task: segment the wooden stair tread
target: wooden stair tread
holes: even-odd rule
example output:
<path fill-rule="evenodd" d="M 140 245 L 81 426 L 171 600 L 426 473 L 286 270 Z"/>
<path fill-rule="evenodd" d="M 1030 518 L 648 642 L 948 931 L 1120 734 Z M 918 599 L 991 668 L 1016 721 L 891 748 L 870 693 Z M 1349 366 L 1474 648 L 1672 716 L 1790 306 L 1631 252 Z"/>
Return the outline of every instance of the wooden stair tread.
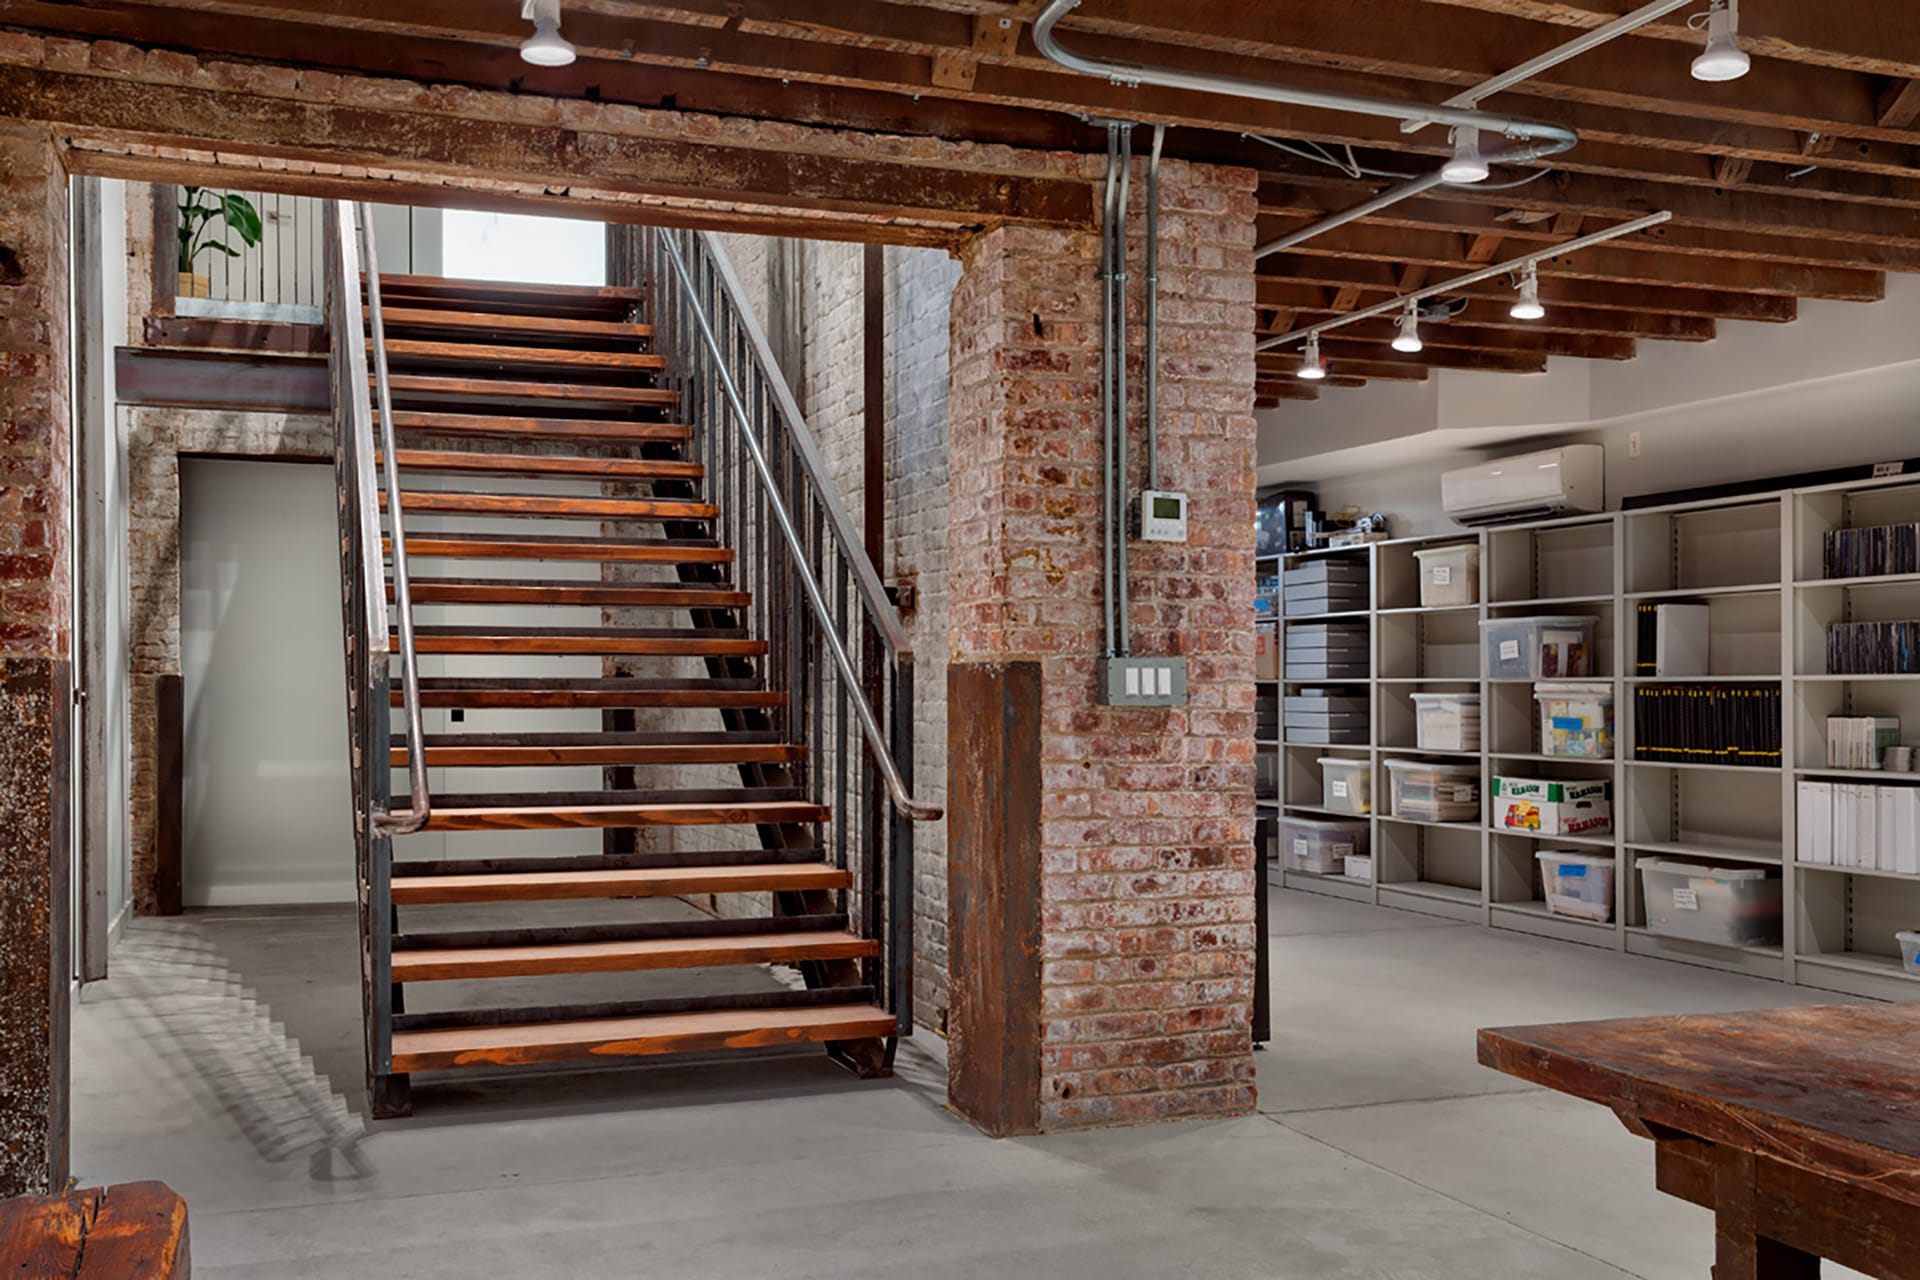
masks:
<path fill-rule="evenodd" d="M 383 322 L 389 331 L 421 329 L 526 334 L 594 339 L 628 339 L 639 341 L 652 338 L 655 331 L 652 325 L 625 321 L 582 319 L 562 316 L 510 315 L 479 310 L 473 311 L 382 305 Z M 370 308 L 363 307 L 363 317 L 370 315 Z"/>
<path fill-rule="evenodd" d="M 436 297 L 510 299 L 520 301 L 551 301 L 562 305 L 615 304 L 637 305 L 647 300 L 647 290 L 639 287 L 547 284 L 421 274 L 381 272 L 379 279 L 383 295 L 389 292 L 404 292 Z"/>
<path fill-rule="evenodd" d="M 701 894 L 815 890 L 830 891 L 851 888 L 851 872 L 821 863 L 728 865 L 436 875 L 408 875 L 402 862 L 394 863 L 391 898 L 398 905 L 675 896 Z"/>
<path fill-rule="evenodd" d="M 497 367 L 581 369 L 592 371 L 625 371 L 655 372 L 665 368 L 665 357 L 650 353 L 609 351 L 560 347 L 540 347 L 471 341 L 449 342 L 388 337 L 386 347 L 390 368 L 412 367 L 415 361 L 437 364 L 468 364 Z M 373 345 L 370 337 L 365 344 L 370 353 Z"/>
<path fill-rule="evenodd" d="M 594 605 L 663 608 L 735 609 L 748 607 L 752 599 L 748 593 L 712 587 L 606 583 L 558 580 L 463 579 L 413 578 L 410 585 L 414 604 L 460 604 Z M 395 592 L 390 582 L 387 591 L 390 600 Z"/>
<path fill-rule="evenodd" d="M 413 373 L 392 373 L 389 378 L 389 390 L 397 395 L 435 395 L 460 399 L 507 399 L 564 400 L 590 403 L 663 406 L 675 403 L 679 397 L 675 391 L 661 388 L 567 382 L 464 377 Z"/>
<path fill-rule="evenodd" d="M 775 708 L 786 704 L 787 694 L 758 687 L 729 687 L 727 683 L 654 681 L 629 678 L 544 679 L 535 677 L 489 680 L 465 680 L 455 676 L 421 679 L 421 702 L 428 707 L 495 708 L 632 708 L 646 707 Z M 396 682 L 390 695 L 394 705 L 403 705 L 403 692 Z"/>
<path fill-rule="evenodd" d="M 734 561 L 733 549 L 678 540 L 571 537 L 527 534 L 415 533 L 406 538 L 407 553 L 415 559 L 436 558 L 508 559 L 676 564 L 691 563 L 721 564 Z M 390 539 L 383 538 L 383 552 L 391 553 Z"/>
<path fill-rule="evenodd" d="M 720 1010 L 532 1024 L 398 1031 L 392 1037 L 393 1071 L 408 1072 L 482 1065 L 519 1065 L 722 1050 L 889 1037 L 898 1033 L 893 1016 L 877 1006 L 849 1004 L 780 1009 Z"/>
<path fill-rule="evenodd" d="M 529 767 L 575 765 L 673 765 L 758 763 L 765 764 L 798 763 L 807 757 L 804 745 L 775 743 L 659 743 L 589 742 L 555 744 L 521 743 L 480 744 L 428 742 L 425 748 L 428 767 Z M 390 747 L 391 764 L 403 768 L 410 758 L 407 746 Z"/>
<path fill-rule="evenodd" d="M 767 642 L 745 638 L 737 633 L 649 628 L 554 628 L 422 626 L 414 629 L 417 652 L 450 654 L 511 653 L 542 655 L 736 656 L 755 657 L 766 654 Z M 399 635 L 390 632 L 390 641 L 397 645 Z"/>
<path fill-rule="evenodd" d="M 555 495 L 446 491 L 401 491 L 402 510 L 409 512 L 541 517 L 571 517 L 585 519 L 705 521 L 718 518 L 718 508 L 715 504 L 674 500 L 613 498 Z M 381 509 L 387 508 L 386 490 L 379 491 Z"/>
<path fill-rule="evenodd" d="M 504 416 L 441 411 L 396 409 L 393 415 L 395 430 L 434 433 L 449 436 L 502 436 L 511 438 L 625 441 L 689 441 L 693 432 L 688 424 L 626 421 L 594 418 L 514 415 Z"/>
<path fill-rule="evenodd" d="M 394 457 L 402 470 L 467 474 L 503 473 L 517 476 L 543 474 L 625 480 L 677 479 L 698 481 L 706 471 L 701 463 L 675 460 L 619 457 L 606 458 L 508 453 L 480 453 L 399 448 Z M 382 461 L 382 452 L 376 449 L 376 461 Z"/>
<path fill-rule="evenodd" d="M 831 814 L 827 807 L 803 801 L 768 800 L 727 803 L 634 803 L 473 806 L 447 806 L 436 801 L 426 829 L 451 831 L 530 830 L 656 826 L 702 826 L 802 824 L 825 823 Z"/>
<path fill-rule="evenodd" d="M 509 946 L 406 948 L 394 950 L 391 971 L 395 983 L 579 973 L 637 971 L 821 960 L 863 959 L 878 954 L 878 943 L 841 930 L 810 930 L 687 938 L 676 937 Z"/>

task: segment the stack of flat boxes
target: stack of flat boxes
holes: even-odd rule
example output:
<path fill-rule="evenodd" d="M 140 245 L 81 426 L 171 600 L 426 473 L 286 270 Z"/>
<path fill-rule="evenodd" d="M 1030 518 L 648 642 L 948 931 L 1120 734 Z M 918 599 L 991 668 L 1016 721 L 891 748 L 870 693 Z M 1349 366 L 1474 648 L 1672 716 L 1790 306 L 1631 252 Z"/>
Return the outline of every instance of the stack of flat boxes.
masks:
<path fill-rule="evenodd" d="M 1368 566 L 1363 560 L 1317 559 L 1285 571 L 1283 589 L 1283 612 L 1286 619 L 1285 677 L 1289 680 L 1365 681 L 1369 673 L 1367 625 L 1364 621 L 1296 621 L 1330 614 L 1365 611 L 1370 607 Z M 1364 689 L 1294 687 L 1284 699 L 1285 740 L 1289 743 L 1324 745 L 1365 744 L 1370 738 L 1370 705 Z"/>

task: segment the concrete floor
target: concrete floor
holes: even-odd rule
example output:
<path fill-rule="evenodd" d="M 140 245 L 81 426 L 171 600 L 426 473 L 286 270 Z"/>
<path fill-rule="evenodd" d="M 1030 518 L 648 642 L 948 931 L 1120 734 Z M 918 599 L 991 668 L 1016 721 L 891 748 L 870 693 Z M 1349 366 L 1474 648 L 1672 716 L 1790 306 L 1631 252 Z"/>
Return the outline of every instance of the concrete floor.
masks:
<path fill-rule="evenodd" d="M 1275 890 L 1272 917 L 1276 1043 L 1260 1055 L 1261 1116 L 995 1143 L 944 1111 L 944 1069 L 932 1036 L 909 1042 L 896 1080 L 859 1083 L 813 1053 L 420 1091 L 413 1120 L 375 1125 L 347 1159 L 310 1160 L 324 1090 L 299 1081 L 264 1041 L 277 1035 L 247 1002 L 250 989 L 357 1106 L 357 998 L 345 915 L 312 910 L 201 913 L 168 933 L 133 932 L 118 977 L 86 993 L 75 1016 L 76 1170 L 83 1184 L 161 1177 L 189 1200 L 196 1276 L 408 1280 L 413 1277 L 680 1275 L 702 1280 L 869 1276 L 1244 1277 L 1705 1280 L 1712 1255 L 1709 1216 L 1652 1190 L 1651 1149 L 1598 1108 L 1534 1089 L 1473 1064 L 1473 1030 L 1486 1024 L 1804 1003 L 1805 993 L 1752 979 L 1460 926 L 1436 919 Z M 228 1042 L 238 1065 L 216 1072 L 195 1046 Z M 150 960 L 157 946 L 197 958 L 161 972 Z"/>

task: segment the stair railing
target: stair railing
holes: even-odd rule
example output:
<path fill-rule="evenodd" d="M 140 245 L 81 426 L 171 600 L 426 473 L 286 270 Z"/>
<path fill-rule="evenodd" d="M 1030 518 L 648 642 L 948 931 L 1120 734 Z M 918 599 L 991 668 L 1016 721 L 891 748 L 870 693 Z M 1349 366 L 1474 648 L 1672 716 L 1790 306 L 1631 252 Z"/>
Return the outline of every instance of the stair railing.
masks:
<path fill-rule="evenodd" d="M 354 804 L 358 915 L 363 953 L 362 984 L 369 1089 L 376 1092 L 391 1074 L 394 991 L 390 976 L 393 926 L 391 836 L 420 830 L 430 816 L 418 671 L 376 251 L 368 205 L 332 200 L 326 206 L 327 299 L 341 560 L 348 712 Z M 391 652 L 387 561 L 390 561 L 407 734 L 409 781 L 408 808 L 391 808 Z"/>
<path fill-rule="evenodd" d="M 855 883 L 869 937 L 884 938 L 883 996 L 903 1035 L 911 1032 L 912 823 L 941 819 L 941 808 L 914 798 L 907 779 L 912 769 L 913 667 L 911 646 L 719 237 L 712 233 L 655 227 L 641 231 L 640 267 L 653 292 L 656 339 L 706 471 L 709 498 L 720 507 L 719 540 L 736 551 L 742 588 L 752 593 L 748 633 L 768 642 L 768 672 L 773 688 L 787 692 L 789 736 L 809 745 L 814 795 L 834 806 L 833 847 L 838 865 L 857 871 Z M 848 732 L 857 729 L 872 776 L 857 766 L 861 753 Z"/>

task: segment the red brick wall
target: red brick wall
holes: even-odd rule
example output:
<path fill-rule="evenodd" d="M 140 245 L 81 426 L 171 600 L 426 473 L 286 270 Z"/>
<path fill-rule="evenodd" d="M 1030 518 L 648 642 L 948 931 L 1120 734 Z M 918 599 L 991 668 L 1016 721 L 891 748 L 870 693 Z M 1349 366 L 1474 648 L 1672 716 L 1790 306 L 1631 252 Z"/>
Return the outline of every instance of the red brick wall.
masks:
<path fill-rule="evenodd" d="M 67 567 L 68 383 L 67 351 L 68 271 L 66 180 L 48 131 L 0 123 L 0 1197 L 49 1190 L 64 1181 L 66 1160 L 66 1071 L 69 988 L 67 795 L 69 602 L 71 586 Z"/>
<path fill-rule="evenodd" d="M 1253 312 L 1254 183 L 1251 172 L 1171 163 L 1164 167 L 1161 279 L 1161 483 L 1192 495 L 1188 544 L 1132 548 L 1133 652 L 1187 656 L 1190 705 L 1177 709 L 1108 709 L 1095 702 L 1095 662 L 1103 644 L 1100 586 L 1101 435 L 1098 392 L 1100 312 L 1097 235 L 1015 229 L 988 232 L 969 244 L 953 306 L 951 430 L 950 635 L 954 663 L 1036 660 L 1042 665 L 1040 1128 L 1052 1129 L 1248 1111 L 1255 1103 L 1250 1038 L 1254 961 L 1252 570 L 1255 479 Z M 1141 243 L 1136 234 L 1131 369 L 1135 487 L 1143 485 Z"/>

